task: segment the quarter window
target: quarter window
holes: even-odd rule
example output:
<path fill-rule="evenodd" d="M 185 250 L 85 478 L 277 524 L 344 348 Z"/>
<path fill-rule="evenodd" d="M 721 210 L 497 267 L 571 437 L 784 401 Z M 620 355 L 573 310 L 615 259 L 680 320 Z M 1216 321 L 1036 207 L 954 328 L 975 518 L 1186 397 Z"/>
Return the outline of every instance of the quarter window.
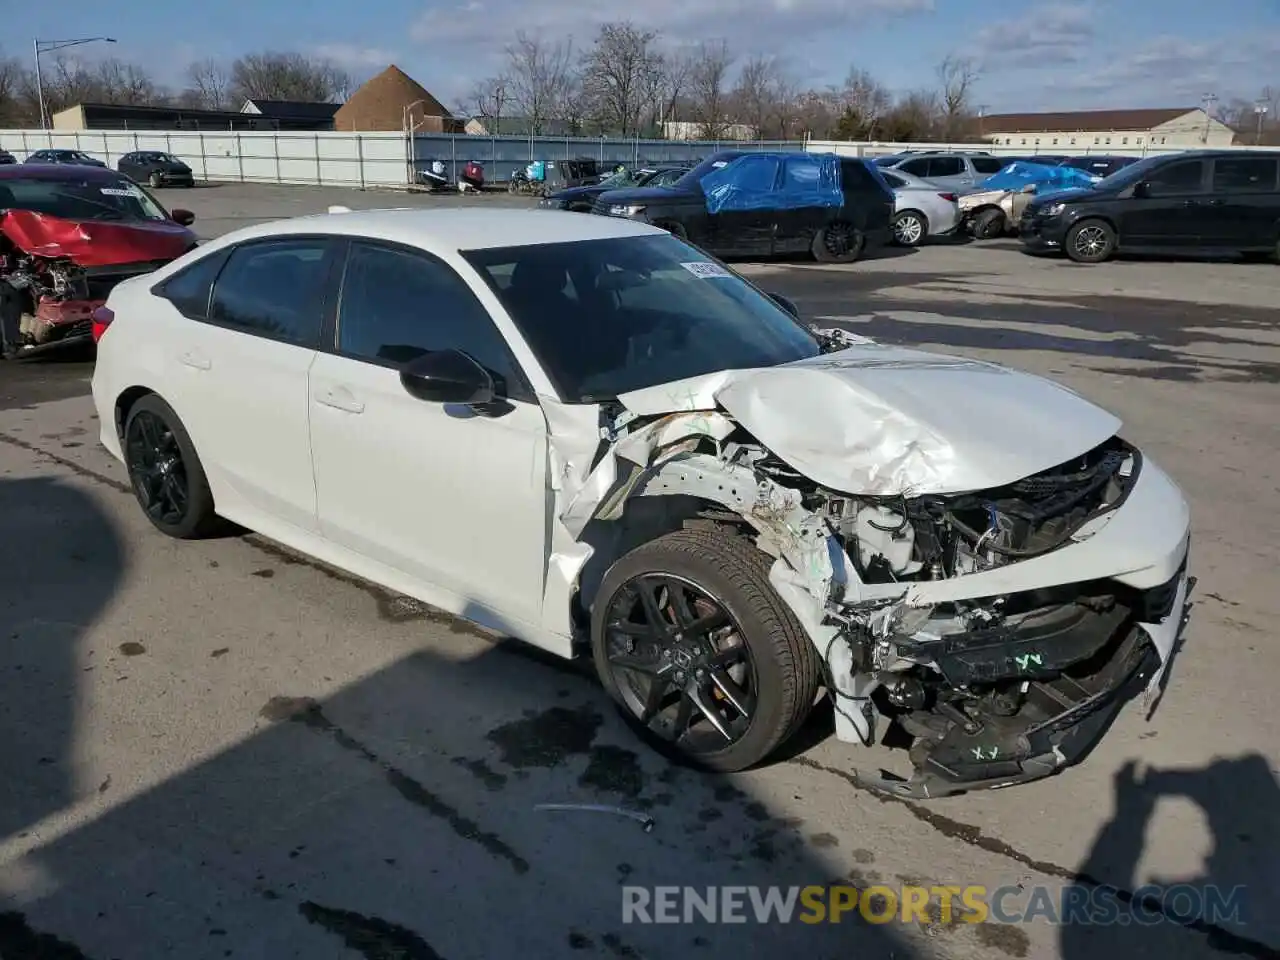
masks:
<path fill-rule="evenodd" d="M 231 254 L 214 287 L 209 319 L 215 323 L 267 338 L 313 348 L 318 346 L 323 312 L 323 299 L 329 261 L 330 243 L 321 239 L 292 239 L 249 243 L 235 249 Z"/>
<path fill-rule="evenodd" d="M 184 316 L 197 320 L 207 320 L 211 288 L 222 266 L 227 261 L 227 251 L 219 251 L 200 260 L 176 274 L 157 287 L 154 292 L 170 302 Z"/>
<path fill-rule="evenodd" d="M 1215 161 L 1213 181 L 1214 191 L 1245 192 L 1273 192 L 1277 190 L 1277 169 L 1280 165 L 1275 158 L 1254 158 L 1242 156 L 1231 158 L 1221 158 Z"/>
<path fill-rule="evenodd" d="M 353 245 L 343 280 L 338 319 L 339 352 L 353 358 L 398 367 L 428 353 L 453 349 L 469 354 L 494 377 L 509 400 L 535 401 L 532 390 L 497 327 L 464 280 L 446 263 L 415 253 L 363 243 Z"/>
<path fill-rule="evenodd" d="M 978 173 L 985 174 L 994 174 L 999 172 L 1003 167 L 1003 162 L 997 158 L 975 157 L 972 161 L 974 168 Z"/>

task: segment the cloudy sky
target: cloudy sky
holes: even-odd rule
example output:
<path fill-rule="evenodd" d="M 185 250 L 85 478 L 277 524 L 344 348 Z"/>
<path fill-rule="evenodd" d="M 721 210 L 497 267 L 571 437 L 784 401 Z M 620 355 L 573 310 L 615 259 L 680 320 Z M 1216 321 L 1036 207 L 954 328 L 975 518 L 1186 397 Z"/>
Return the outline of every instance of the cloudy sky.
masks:
<path fill-rule="evenodd" d="M 1204 93 L 1254 100 L 1264 86 L 1280 86 L 1280 1 L 1268 0 L 1068 0 L 1040 5 L 999 0 L 649 0 L 625 7 L 598 0 L 384 0 L 359 4 L 344 0 L 221 0 L 217 3 L 155 3 L 150 0 L 65 0 L 52 5 L 21 4 L 7 15 L 0 53 L 29 57 L 30 38 L 62 39 L 72 22 L 77 36 L 110 35 L 119 43 L 98 49 L 148 66 L 161 82 L 179 83 L 185 62 L 207 56 L 230 60 L 245 50 L 280 49 L 327 55 L 362 79 L 393 61 L 451 107 L 478 80 L 500 69 L 503 47 L 519 29 L 587 44 L 595 27 L 625 11 L 636 22 L 680 43 L 724 39 L 742 56 L 760 53 L 782 56 L 798 81 L 816 85 L 838 82 L 854 64 L 898 91 L 932 85 L 936 61 L 951 52 L 983 58 L 984 74 L 975 99 L 989 111 L 1198 105 Z"/>

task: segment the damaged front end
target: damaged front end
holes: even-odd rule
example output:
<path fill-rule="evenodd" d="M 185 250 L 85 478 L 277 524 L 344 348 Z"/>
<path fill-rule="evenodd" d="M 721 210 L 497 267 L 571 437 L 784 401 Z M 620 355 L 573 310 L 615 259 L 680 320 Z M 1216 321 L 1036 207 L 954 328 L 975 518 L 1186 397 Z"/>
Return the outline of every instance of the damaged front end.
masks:
<path fill-rule="evenodd" d="M 1084 757 L 1125 702 L 1145 689 L 1149 703 L 1157 696 L 1185 616 L 1190 515 L 1180 491 L 1162 471 L 1116 434 L 1118 422 L 1053 384 L 987 365 L 880 347 L 838 332 L 824 332 L 824 357 L 767 371 L 726 371 L 676 389 L 675 384 L 620 399 L 621 411 L 597 434 L 571 406 L 549 406 L 558 519 L 548 600 L 565 600 L 593 549 L 582 537 L 589 524 L 619 519 L 635 497 L 686 497 L 749 529 L 758 548 L 775 558 L 769 580 L 806 630 L 821 655 L 840 740 L 868 745 L 903 733 L 914 772 L 867 779 L 870 785 L 902 795 L 929 797 L 1038 779 Z M 972 403 L 1009 404 L 1008 390 L 1027 389 L 1026 420 L 1010 419 L 1011 444 L 1024 429 L 1023 456 L 961 440 L 943 412 L 953 398 L 909 404 L 940 377 L 1005 376 L 1013 380 L 975 381 Z M 827 422 L 819 412 L 843 406 L 862 427 L 818 450 Z M 1057 459 L 1039 427 L 1082 453 Z M 777 410 L 802 390 L 815 412 Z M 790 416 L 796 421 L 792 436 L 779 428 Z M 1080 405 L 1074 423 L 1067 415 L 1071 399 Z"/>

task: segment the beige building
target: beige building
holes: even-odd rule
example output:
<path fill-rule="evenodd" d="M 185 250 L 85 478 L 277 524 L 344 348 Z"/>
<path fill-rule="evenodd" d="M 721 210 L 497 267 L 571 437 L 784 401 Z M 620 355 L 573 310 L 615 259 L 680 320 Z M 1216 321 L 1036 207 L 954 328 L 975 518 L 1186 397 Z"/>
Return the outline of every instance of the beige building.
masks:
<path fill-rule="evenodd" d="M 704 135 L 703 125 L 697 122 L 679 121 L 667 121 L 661 125 L 664 138 L 669 140 L 682 141 L 702 140 L 707 139 Z M 718 139 L 726 141 L 748 141 L 756 139 L 756 129 L 746 124 L 732 123 L 724 126 Z"/>
<path fill-rule="evenodd" d="M 1109 150 L 1121 153 L 1143 152 L 1148 149 L 1163 150 L 1231 146 L 1237 134 L 1232 128 L 1211 117 L 1201 108 L 1178 108 L 983 115 L 979 120 L 982 138 L 1001 147 L 1028 147 L 1045 153 L 1066 152 L 1104 152 Z"/>

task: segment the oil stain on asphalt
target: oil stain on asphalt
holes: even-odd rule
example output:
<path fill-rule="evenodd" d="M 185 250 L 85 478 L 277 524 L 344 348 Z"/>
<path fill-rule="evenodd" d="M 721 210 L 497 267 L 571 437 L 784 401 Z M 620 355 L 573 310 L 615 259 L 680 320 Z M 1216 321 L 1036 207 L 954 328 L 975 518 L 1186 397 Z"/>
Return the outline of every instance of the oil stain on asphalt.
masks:
<path fill-rule="evenodd" d="M 355 912 L 333 908 L 307 901 L 299 905 L 299 913 L 310 922 L 341 938 L 346 946 L 368 960 L 445 960 L 441 955 L 419 935 L 404 927 L 379 918 L 366 916 Z"/>

